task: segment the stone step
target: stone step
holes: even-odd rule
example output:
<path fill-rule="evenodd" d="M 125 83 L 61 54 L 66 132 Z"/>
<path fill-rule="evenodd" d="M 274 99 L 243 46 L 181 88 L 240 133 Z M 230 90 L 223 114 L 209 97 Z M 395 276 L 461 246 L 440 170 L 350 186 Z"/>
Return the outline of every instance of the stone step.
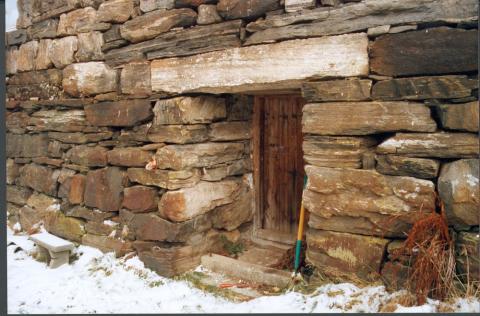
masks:
<path fill-rule="evenodd" d="M 282 249 L 275 247 L 255 247 L 250 247 L 241 254 L 238 258 L 240 261 L 257 265 L 269 268 L 275 268 L 282 264 L 282 261 L 287 251 L 286 249 Z"/>
<path fill-rule="evenodd" d="M 290 285 L 292 281 L 290 272 L 266 267 L 248 262 L 237 260 L 227 257 L 215 254 L 211 254 L 209 255 L 202 256 L 201 261 L 202 266 L 209 270 L 218 273 L 222 273 L 226 275 L 239 278 L 246 281 L 273 286 L 280 288 L 284 288 Z"/>

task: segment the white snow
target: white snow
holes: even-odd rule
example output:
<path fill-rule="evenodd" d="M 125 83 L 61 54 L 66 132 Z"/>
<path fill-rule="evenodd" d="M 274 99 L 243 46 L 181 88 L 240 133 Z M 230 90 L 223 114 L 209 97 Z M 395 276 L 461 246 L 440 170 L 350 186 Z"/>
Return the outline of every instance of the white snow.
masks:
<path fill-rule="evenodd" d="M 113 254 L 103 254 L 99 250 L 82 245 L 76 249 L 79 259 L 70 265 L 62 266 L 56 269 L 48 269 L 44 263 L 35 261 L 29 254 L 33 249 L 33 244 L 27 236 L 15 235 L 7 228 L 8 278 L 8 313 L 15 313 L 169 313 L 194 313 L 217 312 L 242 313 L 341 312 L 377 312 L 381 304 L 393 295 L 386 292 L 383 286 L 360 288 L 348 283 L 323 285 L 313 295 L 305 295 L 292 291 L 276 296 L 265 296 L 247 302 L 237 303 L 203 292 L 184 281 L 176 281 L 161 277 L 152 271 L 145 268 L 142 262 L 136 257 L 126 260 L 122 258 L 116 259 Z M 480 312 L 479 300 L 458 300 L 454 308 L 459 311 L 468 312 Z M 437 301 L 429 300 L 426 305 L 415 307 L 398 307 L 397 312 L 431 312 L 436 310 Z M 201 266 L 197 271 L 205 271 Z"/>

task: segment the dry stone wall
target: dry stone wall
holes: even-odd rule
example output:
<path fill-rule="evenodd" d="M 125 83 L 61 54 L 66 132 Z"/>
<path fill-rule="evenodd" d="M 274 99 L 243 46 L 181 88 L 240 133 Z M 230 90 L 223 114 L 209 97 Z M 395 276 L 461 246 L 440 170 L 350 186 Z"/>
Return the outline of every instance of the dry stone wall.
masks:
<path fill-rule="evenodd" d="M 253 219 L 251 136 L 252 93 L 301 93 L 307 102 L 303 110 L 304 158 L 309 181 L 303 197 L 310 214 L 307 236 L 307 260 L 333 279 L 360 281 L 392 280 L 394 275 L 406 275 L 408 261 L 394 255 L 415 220 L 435 210 L 435 195 L 442 197 L 456 239 L 459 271 L 479 271 L 478 257 L 479 193 L 478 51 L 478 0 L 337 0 L 333 1 L 291 0 L 64 0 L 58 1 L 18 0 L 17 30 L 6 33 L 7 113 L 7 199 L 10 222 L 19 222 L 24 230 L 33 230 L 40 221 L 53 234 L 121 255 L 135 250 L 146 265 L 169 277 L 194 267 L 202 254 L 218 249 L 220 234 L 245 229 Z"/>

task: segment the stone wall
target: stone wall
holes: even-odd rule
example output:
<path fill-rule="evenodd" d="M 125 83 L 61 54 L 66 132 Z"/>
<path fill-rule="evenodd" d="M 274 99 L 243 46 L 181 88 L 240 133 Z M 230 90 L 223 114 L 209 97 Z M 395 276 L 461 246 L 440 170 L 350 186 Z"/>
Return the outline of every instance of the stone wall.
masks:
<path fill-rule="evenodd" d="M 310 214 L 307 236 L 307 259 L 331 278 L 358 281 L 387 279 L 394 271 L 407 268 L 402 261 L 390 259 L 415 220 L 434 210 L 436 193 L 444 200 L 449 221 L 457 237 L 459 271 L 465 271 L 466 254 L 470 255 L 470 270 L 478 269 L 478 250 L 479 200 L 477 40 L 478 4 L 477 0 L 256 0 L 64 0 L 58 1 L 18 0 L 19 16 L 16 30 L 6 34 L 7 110 L 7 193 L 9 220 L 30 231 L 41 220 L 50 233 L 121 255 L 135 249 L 145 264 L 163 275 L 173 275 L 198 265 L 200 255 L 219 248 L 219 234 L 238 236 L 238 230 L 244 231 L 253 217 L 251 141 L 252 94 L 301 93 L 307 102 L 303 110 L 304 155 L 309 182 L 303 199 Z"/>

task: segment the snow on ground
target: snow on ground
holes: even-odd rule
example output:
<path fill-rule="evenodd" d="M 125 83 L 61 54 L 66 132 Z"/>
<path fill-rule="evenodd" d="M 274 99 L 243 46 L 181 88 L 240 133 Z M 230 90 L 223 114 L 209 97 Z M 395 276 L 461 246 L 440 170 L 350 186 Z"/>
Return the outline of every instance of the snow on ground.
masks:
<path fill-rule="evenodd" d="M 277 296 L 265 296 L 246 302 L 236 303 L 199 290 L 185 281 L 177 281 L 161 277 L 145 267 L 137 256 L 127 260 L 117 259 L 111 254 L 104 254 L 95 248 L 81 246 L 76 249 L 79 259 L 72 264 L 49 270 L 44 263 L 35 261 L 28 253 L 33 250 L 33 245 L 26 236 L 16 235 L 7 228 L 7 244 L 16 243 L 7 247 L 8 265 L 8 313 L 42 313 L 46 314 L 61 313 L 183 313 L 226 312 L 233 313 L 344 312 L 377 312 L 381 303 L 391 297 L 383 287 L 369 287 L 361 289 L 351 284 L 331 284 L 320 287 L 313 295 L 307 295 L 291 292 Z M 439 302 L 430 299 L 426 305 L 414 307 L 397 306 L 397 312 L 434 312 Z M 476 300 L 464 300 L 458 300 L 454 310 L 465 312 L 480 312 L 480 302 Z"/>

